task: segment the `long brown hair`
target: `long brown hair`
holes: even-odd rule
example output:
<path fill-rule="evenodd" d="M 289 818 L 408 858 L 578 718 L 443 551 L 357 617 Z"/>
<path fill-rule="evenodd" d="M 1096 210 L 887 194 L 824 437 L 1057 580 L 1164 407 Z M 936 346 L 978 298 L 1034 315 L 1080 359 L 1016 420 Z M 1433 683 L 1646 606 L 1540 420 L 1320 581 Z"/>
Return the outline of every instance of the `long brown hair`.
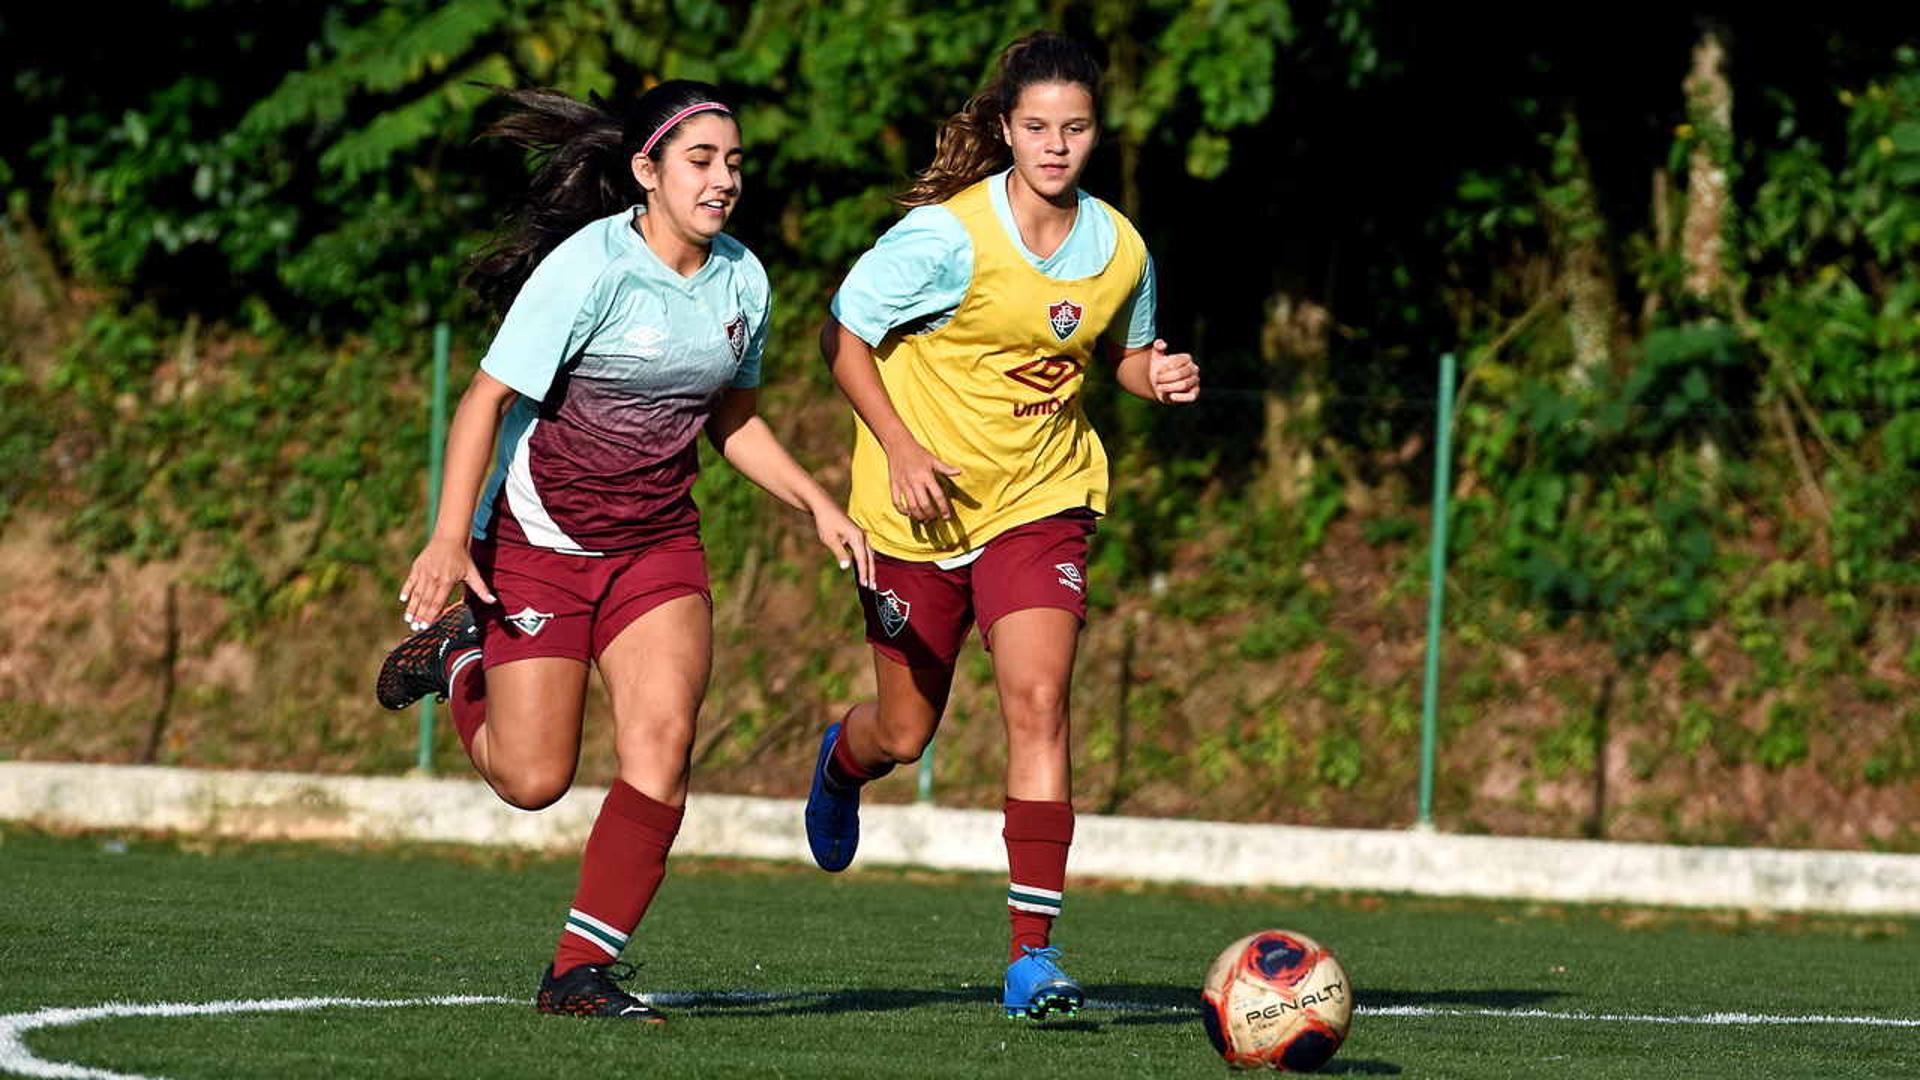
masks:
<path fill-rule="evenodd" d="M 903 206 L 914 207 L 942 202 L 1006 165 L 1011 157 L 1002 137 L 1001 125 L 1028 86 L 1049 83 L 1066 83 L 1082 85 L 1094 99 L 1096 117 L 1099 112 L 1102 72 L 1090 50 L 1072 38 L 1050 31 L 1036 31 L 1014 41 L 1001 53 L 992 76 L 939 130 L 934 160 L 916 177 L 914 183 L 895 200 Z"/>
<path fill-rule="evenodd" d="M 501 139 L 533 152 L 539 162 L 526 196 L 496 237 L 472 262 L 465 279 L 494 310 L 504 312 L 539 262 L 566 238 L 590 222 L 645 201 L 645 192 L 633 176 L 630 159 L 655 137 L 649 156 L 658 164 L 680 126 L 690 117 L 683 116 L 667 132 L 660 129 L 690 106 L 712 102 L 731 108 L 715 86 L 694 80 L 669 80 L 620 105 L 595 96 L 584 102 L 552 89 L 501 90 L 500 95 L 515 109 L 483 131 L 482 137 Z"/>

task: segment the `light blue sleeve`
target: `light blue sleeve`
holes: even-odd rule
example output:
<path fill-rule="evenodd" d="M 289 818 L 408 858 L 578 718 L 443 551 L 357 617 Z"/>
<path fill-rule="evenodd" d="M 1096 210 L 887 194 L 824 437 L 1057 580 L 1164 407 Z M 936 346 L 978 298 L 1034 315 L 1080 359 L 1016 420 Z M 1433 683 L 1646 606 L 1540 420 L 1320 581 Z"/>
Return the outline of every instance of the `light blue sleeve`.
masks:
<path fill-rule="evenodd" d="M 1108 328 L 1107 335 L 1110 339 L 1117 340 L 1124 348 L 1131 349 L 1149 346 L 1157 338 L 1156 317 L 1156 273 L 1152 258 L 1149 254 L 1144 262 L 1140 278 L 1133 293 L 1123 305 Z M 1125 327 L 1125 337 L 1121 337 L 1117 331 Z"/>
<path fill-rule="evenodd" d="M 973 275 L 973 251 L 964 226 L 943 206 L 916 207 L 892 227 L 855 264 L 831 302 L 834 318 L 870 346 L 877 346 L 890 329 L 934 316 L 952 313 L 964 299 Z"/>
<path fill-rule="evenodd" d="M 761 381 L 764 351 L 768 339 L 772 310 L 772 297 L 770 285 L 763 269 L 756 259 L 751 264 L 747 293 L 743 307 L 747 312 L 750 325 L 749 340 L 744 357 L 729 387 L 735 389 L 750 389 L 758 387 Z"/>
<path fill-rule="evenodd" d="M 603 314 L 599 288 L 606 264 L 604 259 L 581 259 L 564 243 L 540 262 L 515 297 L 480 366 L 482 370 L 530 400 L 542 400 L 561 368 L 579 352 L 591 337 Z"/>

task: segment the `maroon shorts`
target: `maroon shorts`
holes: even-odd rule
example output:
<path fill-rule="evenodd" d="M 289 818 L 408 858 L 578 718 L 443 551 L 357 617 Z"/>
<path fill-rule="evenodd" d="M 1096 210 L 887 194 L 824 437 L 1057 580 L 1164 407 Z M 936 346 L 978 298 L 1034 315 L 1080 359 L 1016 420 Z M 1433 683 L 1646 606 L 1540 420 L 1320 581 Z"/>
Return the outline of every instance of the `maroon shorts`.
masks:
<path fill-rule="evenodd" d="M 1017 526 L 992 538 L 972 563 L 944 570 L 935 563 L 904 560 L 875 553 L 875 589 L 859 589 L 869 642 L 878 653 L 910 668 L 953 667 L 970 625 L 978 622 L 983 643 L 991 650 L 991 628 L 1002 616 L 1036 607 L 1067 610 L 1084 622 L 1086 615 L 1086 568 L 1089 540 L 1097 520 L 1091 512 L 1076 509 Z"/>
<path fill-rule="evenodd" d="M 511 542 L 474 540 L 471 555 L 498 603 L 482 603 L 468 590 L 467 599 L 482 633 L 483 665 L 488 668 L 516 660 L 540 657 L 560 657 L 586 661 L 598 657 L 621 631 L 659 604 L 690 594 L 712 600 L 702 544 L 697 535 L 667 539 L 638 551 L 596 556 L 571 555 Z"/>

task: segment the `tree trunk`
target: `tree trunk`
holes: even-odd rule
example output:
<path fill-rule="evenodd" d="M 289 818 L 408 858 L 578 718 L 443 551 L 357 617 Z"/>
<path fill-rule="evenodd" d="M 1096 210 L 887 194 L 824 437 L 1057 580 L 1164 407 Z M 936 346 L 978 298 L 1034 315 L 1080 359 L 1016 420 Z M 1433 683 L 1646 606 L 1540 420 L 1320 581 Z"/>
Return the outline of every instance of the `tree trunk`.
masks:
<path fill-rule="evenodd" d="M 1545 193 L 1546 219 L 1573 353 L 1572 376 L 1576 385 L 1591 385 L 1600 374 L 1614 369 L 1620 314 L 1617 291 L 1607 247 L 1606 225 L 1583 148 L 1578 121 L 1570 109 L 1554 152 L 1553 184 Z"/>
<path fill-rule="evenodd" d="M 1282 289 L 1270 297 L 1260 343 L 1261 356 L 1276 373 L 1265 396 L 1263 440 L 1268 487 L 1283 506 L 1297 503 L 1309 492 L 1316 464 L 1315 450 L 1321 430 L 1320 415 L 1333 320 L 1328 308 Z"/>
<path fill-rule="evenodd" d="M 1693 50 L 1691 69 L 1684 82 L 1693 146 L 1689 161 L 1686 215 L 1682 229 L 1683 251 L 1687 266 L 1685 289 L 1694 299 L 1711 300 L 1722 295 L 1728 280 L 1729 250 L 1725 240 L 1731 206 L 1732 90 L 1725 73 L 1726 49 L 1717 33 L 1707 30 Z"/>

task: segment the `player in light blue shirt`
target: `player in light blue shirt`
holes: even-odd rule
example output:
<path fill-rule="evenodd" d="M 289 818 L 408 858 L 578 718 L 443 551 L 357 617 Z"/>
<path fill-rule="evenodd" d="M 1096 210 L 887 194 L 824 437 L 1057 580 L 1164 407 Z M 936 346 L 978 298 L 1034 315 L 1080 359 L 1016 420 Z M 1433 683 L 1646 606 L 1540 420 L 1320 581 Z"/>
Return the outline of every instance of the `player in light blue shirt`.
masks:
<path fill-rule="evenodd" d="M 725 233 L 713 238 L 705 264 L 685 278 L 662 261 L 633 225 L 645 207 L 632 207 L 591 223 L 564 241 L 540 263 L 515 299 L 480 368 L 519 395 L 504 420 L 496 467 L 473 519 L 472 534 L 576 554 L 629 550 L 676 535 L 697 534 L 698 514 L 690 493 L 698 471 L 697 437 L 722 391 L 757 388 L 770 308 L 770 289 L 759 261 Z"/>
<path fill-rule="evenodd" d="M 530 811 L 550 805 L 570 788 L 577 764 L 590 666 L 598 666 L 611 698 L 618 773 L 588 835 L 577 891 L 533 1000 L 539 1012 L 660 1024 L 664 1017 L 609 974 L 657 891 L 682 817 L 696 720 L 712 665 L 711 593 L 692 494 L 702 430 L 729 464 L 784 503 L 811 513 L 821 543 L 870 584 L 872 560 L 862 531 L 783 448 L 756 410 L 771 294 L 759 261 L 722 230 L 740 195 L 741 136 L 731 109 L 710 84 L 673 80 L 654 87 L 616 116 L 548 89 L 507 92 L 518 110 L 491 129 L 542 155 L 526 214 L 478 264 L 470 279 L 506 316 L 450 424 L 442 498 L 432 539 L 414 562 L 399 597 L 416 632 L 388 655 L 375 686 L 382 705 L 398 709 L 430 693 L 450 700 L 453 723 L 476 770 L 505 802 Z M 452 590 L 465 584 L 467 602 L 441 609 Z"/>

